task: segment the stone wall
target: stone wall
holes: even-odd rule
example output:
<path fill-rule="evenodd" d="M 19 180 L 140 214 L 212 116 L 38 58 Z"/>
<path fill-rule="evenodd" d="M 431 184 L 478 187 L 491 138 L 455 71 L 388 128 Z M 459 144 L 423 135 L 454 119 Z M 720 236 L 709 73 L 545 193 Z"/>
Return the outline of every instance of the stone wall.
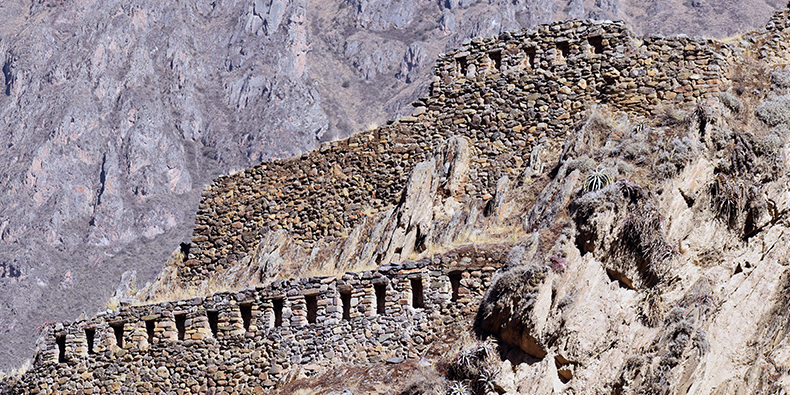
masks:
<path fill-rule="evenodd" d="M 413 129 L 398 125 L 392 125 L 323 145 L 320 149 L 295 158 L 271 161 L 233 175 L 219 178 L 206 188 L 197 214 L 190 253 L 191 258 L 182 274 L 184 279 L 204 278 L 210 273 L 237 262 L 254 248 L 265 232 L 286 229 L 301 243 L 308 247 L 316 241 L 343 237 L 366 213 L 374 212 L 397 202 L 414 164 L 425 159 L 433 149 L 429 135 L 413 134 Z"/>
<path fill-rule="evenodd" d="M 150 305 L 123 307 L 118 311 L 71 323 L 50 325 L 41 332 L 35 364 L 14 388 L 12 393 L 155 393 L 179 390 L 183 393 L 241 393 L 273 387 L 285 369 L 301 364 L 307 371 L 340 363 L 395 362 L 424 355 L 432 347 L 435 353 L 443 346 L 437 339 L 468 330 L 481 298 L 504 259 L 506 251 L 479 251 L 468 249 L 433 259 L 381 267 L 377 270 L 346 274 L 341 277 L 315 277 L 277 281 L 270 286 Z"/>
<path fill-rule="evenodd" d="M 205 189 L 196 220 L 189 259 L 178 274 L 188 284 L 207 279 L 210 274 L 236 264 L 251 253 L 265 233 L 284 228 L 307 249 L 345 237 L 366 215 L 397 204 L 413 166 L 433 155 L 448 136 L 467 135 L 474 145 L 474 157 L 462 199 L 489 199 L 501 177 L 518 178 L 530 164 L 530 154 L 542 151 L 549 155 L 558 151 L 565 135 L 584 115 L 584 109 L 595 103 L 608 104 L 613 111 L 625 110 L 647 114 L 661 101 L 693 103 L 716 93 L 727 80 L 729 47 L 710 40 L 686 38 L 636 37 L 622 23 L 574 21 L 541 26 L 537 30 L 506 33 L 497 38 L 478 38 L 459 50 L 438 59 L 430 96 L 415 103 L 415 113 L 384 127 L 322 145 L 320 149 L 295 158 L 272 161 L 217 180 Z"/>
<path fill-rule="evenodd" d="M 741 43 L 743 49 L 748 48 L 752 49 L 759 59 L 780 63 L 787 63 L 787 55 L 790 50 L 790 9 L 786 8 L 774 13 L 770 20 L 761 28 L 755 30 L 743 35 Z"/>
<path fill-rule="evenodd" d="M 568 21 L 539 26 L 536 30 L 505 33 L 497 38 L 476 38 L 459 50 L 441 57 L 437 62 L 431 97 L 428 108 L 438 112 L 438 121 L 453 130 L 476 129 L 480 131 L 498 131 L 523 136 L 523 129 L 532 135 L 564 136 L 570 126 L 581 119 L 585 109 L 596 103 L 607 104 L 616 109 L 638 114 L 651 114 L 658 104 L 694 103 L 717 92 L 728 80 L 730 50 L 717 41 L 707 39 L 682 37 L 667 38 L 658 36 L 638 38 L 621 22 L 596 22 Z M 448 108 L 448 102 L 457 104 L 455 109 Z M 476 136 L 482 140 L 488 137 L 477 132 Z"/>
<path fill-rule="evenodd" d="M 472 140 L 474 156 L 462 199 L 489 199 L 500 176 L 518 176 L 530 166 L 529 156 L 541 147 L 554 151 L 592 103 L 607 104 L 611 110 L 649 115 L 662 102 L 693 104 L 727 87 L 729 67 L 742 47 L 702 39 L 650 37 L 638 39 L 623 24 L 572 21 L 470 41 L 464 48 L 439 58 L 430 96 L 415 103 L 415 113 L 384 127 L 323 145 L 320 149 L 292 159 L 272 161 L 217 180 L 205 189 L 197 217 L 189 257 L 180 275 L 185 282 L 207 278 L 222 267 L 239 263 L 268 231 L 286 229 L 305 247 L 345 236 L 365 215 L 398 203 L 412 167 L 431 156 L 448 136 L 463 135 Z M 504 260 L 505 251 L 467 251 L 428 260 L 381 267 L 377 270 L 327 277 L 280 280 L 263 287 L 144 306 L 129 306 L 88 319 L 44 327 L 33 368 L 16 383 L 12 393 L 85 393 L 126 392 L 237 393 L 273 387 L 286 369 L 299 365 L 308 371 L 339 362 L 366 363 L 416 358 L 437 345 L 437 338 L 468 329 L 481 297 Z M 761 57 L 786 49 L 788 11 L 779 12 L 758 35 L 745 35 L 745 39 L 759 44 Z"/>

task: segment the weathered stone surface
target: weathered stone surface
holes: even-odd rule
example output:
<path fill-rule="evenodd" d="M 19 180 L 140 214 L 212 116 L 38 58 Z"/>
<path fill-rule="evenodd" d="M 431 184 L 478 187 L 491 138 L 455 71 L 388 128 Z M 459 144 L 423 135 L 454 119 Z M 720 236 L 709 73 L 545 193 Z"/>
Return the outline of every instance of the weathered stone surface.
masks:
<path fill-rule="evenodd" d="M 50 325 L 43 329 L 38 346 L 35 366 L 13 387 L 13 393 L 34 393 L 54 368 L 59 379 L 72 385 L 67 393 L 122 385 L 128 380 L 137 382 L 150 380 L 154 392 L 184 388 L 179 384 L 190 382 L 212 389 L 221 389 L 223 380 L 233 377 L 236 386 L 272 388 L 286 372 L 281 368 L 302 365 L 307 369 L 327 368 L 340 363 L 384 362 L 398 364 L 427 350 L 424 339 L 435 339 L 444 334 L 462 332 L 474 314 L 474 306 L 490 283 L 493 269 L 480 276 L 466 276 L 462 284 L 469 293 L 465 300 L 453 300 L 453 286 L 445 268 L 450 263 L 472 255 L 479 264 L 461 268 L 466 273 L 480 271 L 482 264 L 499 266 L 506 255 L 504 251 L 465 249 L 413 263 L 406 274 L 395 267 L 382 267 L 377 270 L 358 273 L 349 272 L 341 277 L 316 277 L 275 281 L 269 286 L 245 291 L 217 293 L 209 297 L 178 300 L 143 306 L 124 307 L 113 313 L 67 324 Z M 414 280 L 422 283 L 421 306 L 414 306 Z M 358 302 L 346 305 L 341 293 L 350 293 Z M 124 376 L 98 374 L 106 370 L 124 372 Z M 436 345 L 433 352 L 437 354 L 450 345 Z M 255 374 L 250 363 L 266 374 Z M 62 350 L 57 343 L 59 338 L 65 339 Z M 218 356 L 222 362 L 220 366 L 213 366 Z M 195 384 L 186 387 L 189 394 Z M 383 285 L 383 295 L 376 290 Z M 170 353 L 179 355 L 174 361 Z M 117 343 L 120 336 L 123 348 Z"/>
<path fill-rule="evenodd" d="M 669 385 L 681 392 L 778 392 L 777 383 L 785 383 L 787 295 L 786 246 L 784 145 L 755 162 L 752 144 L 741 135 L 731 144 L 726 130 L 740 121 L 715 105 L 715 95 L 738 48 L 700 40 L 652 38 L 644 41 L 663 44 L 657 59 L 643 62 L 661 68 L 642 73 L 638 48 L 620 24 L 569 22 L 544 27 L 522 47 L 514 37 L 530 37 L 529 31 L 503 35 L 498 40 L 472 41 L 463 51 L 447 56 L 429 98 L 421 100 L 429 113 L 417 122 L 397 122 L 369 133 L 323 146 L 320 150 L 289 161 L 276 161 L 223 178 L 206 191 L 192 247 L 181 247 L 159 282 L 145 291 L 181 289 L 191 297 L 144 306 L 125 305 L 85 320 L 45 327 L 36 364 L 17 384 L 20 392 L 123 392 L 147 379 L 151 391 L 204 392 L 198 385 L 222 391 L 275 386 L 277 379 L 288 380 L 337 362 L 380 363 L 392 358 L 418 358 L 442 336 L 454 337 L 470 319 L 484 290 L 488 288 L 481 328 L 501 338 L 504 373 L 494 386 L 499 390 L 517 392 L 580 392 L 599 388 L 648 393 L 665 392 Z M 668 89 L 679 106 L 710 98 L 687 115 L 644 124 L 666 149 L 676 140 L 660 140 L 669 133 L 695 142 L 681 165 L 648 181 L 663 183 L 648 194 L 624 180 L 592 191 L 581 178 L 592 169 L 579 155 L 589 154 L 626 173 L 644 163 L 626 163 L 603 148 L 605 137 L 620 141 L 622 130 L 598 129 L 596 139 L 560 154 L 558 143 L 585 118 L 572 111 L 583 107 L 579 100 L 608 103 L 625 125 L 656 110 L 645 106 Z M 772 198 L 752 217 L 722 222 L 721 206 L 698 204 L 716 170 L 719 184 L 731 172 L 754 184 L 750 192 L 771 192 Z M 618 233 L 642 213 L 651 214 L 654 238 L 639 258 L 613 248 Z M 390 259 L 376 270 L 282 280 L 271 278 L 283 262 L 305 262 L 299 270 L 333 270 L 367 260 Z M 531 156 L 543 145 L 558 167 L 544 174 Z M 597 29 L 596 34 L 616 33 L 599 41 L 607 57 L 595 57 L 598 43 L 579 33 Z M 456 166 L 464 169 L 455 188 L 444 188 L 442 181 Z M 594 78 L 572 76 L 572 64 L 590 65 Z M 212 292 L 210 284 L 224 278 L 237 292 Z M 656 168 L 673 163 L 674 148 L 663 157 L 651 156 Z M 508 93 L 538 89 L 526 104 Z M 465 254 L 446 253 L 442 248 L 463 243 Z M 349 291 L 350 325 L 343 321 L 345 295 Z M 766 175 L 752 173 L 769 160 L 776 161 Z M 486 240 L 495 244 L 499 254 L 476 248 Z M 496 277 L 509 292 L 487 287 Z M 304 227 L 301 214 L 312 206 L 315 210 Z M 101 352 L 91 354 L 90 329 Z M 251 358 L 264 366 L 254 374 Z M 465 139 L 469 141 L 469 156 L 462 154 Z M 620 238 L 638 244 L 640 239 L 627 235 Z M 580 240 L 581 230 L 597 236 Z M 376 170 L 397 175 L 377 178 Z M 152 332 L 143 317 L 156 321 Z M 321 229 L 320 234 L 306 235 L 307 229 Z M 384 200 L 373 192 L 390 191 Z M 760 56 L 770 60 L 769 45 Z M 787 21 L 786 10 L 774 22 Z M 507 270 L 498 271 L 507 254 Z M 517 242 L 519 253 L 506 253 Z M 360 152 L 374 159 L 355 159 Z M 88 364 L 96 374 L 85 375 Z M 720 348 L 735 345 L 736 352 Z"/>
<path fill-rule="evenodd" d="M 444 191 L 463 201 L 496 197 L 497 181 L 506 175 L 510 181 L 542 172 L 541 162 L 556 155 L 561 142 L 584 115 L 578 108 L 604 102 L 617 110 L 649 115 L 658 110 L 649 97 L 638 93 L 634 87 L 661 85 L 681 87 L 689 94 L 676 96 L 674 103 L 695 102 L 698 97 L 713 97 L 727 78 L 729 48 L 713 45 L 710 41 L 685 38 L 645 37 L 640 44 L 623 23 L 595 23 L 575 21 L 543 26 L 536 31 L 521 31 L 521 39 L 475 40 L 438 60 L 430 96 L 419 101 L 429 109 L 416 121 L 398 122 L 343 140 L 325 144 L 318 150 L 293 159 L 273 161 L 218 180 L 205 190 L 196 221 L 190 255 L 204 266 L 184 268 L 182 280 L 196 287 L 214 267 L 230 268 L 246 260 L 267 232 L 285 229 L 306 248 L 321 249 L 323 244 L 340 245 L 347 234 L 346 245 L 359 245 L 360 227 L 370 230 L 379 219 L 362 214 L 400 205 L 399 224 L 390 223 L 381 230 L 395 241 L 385 254 L 385 261 L 409 256 L 418 237 L 430 233 L 427 218 L 401 218 L 415 204 L 421 205 L 428 200 L 401 202 L 402 193 L 413 170 L 420 174 L 438 165 L 438 180 Z M 538 217 L 528 219 L 526 228 L 552 223 L 558 208 L 565 204 L 575 180 L 570 180 L 554 194 L 543 197 L 532 209 Z M 695 83 L 675 77 L 680 71 L 710 72 L 718 76 L 717 83 Z M 678 47 L 694 47 L 687 54 L 712 59 L 706 66 L 668 58 Z M 657 73 L 620 76 L 620 70 L 649 66 L 656 67 Z M 568 44 L 567 53 L 558 53 L 555 42 L 560 37 Z M 476 65 L 475 78 L 469 78 L 463 69 Z M 337 266 L 338 259 L 321 263 L 326 270 Z M 458 169 L 451 167 L 455 156 L 463 156 Z M 434 165 L 417 165 L 425 160 L 435 160 Z M 618 83 L 612 83 L 608 74 L 616 74 Z M 589 37 L 605 39 L 602 45 Z M 561 57 L 573 62 L 553 62 Z M 350 262 L 346 253 L 343 264 Z"/>

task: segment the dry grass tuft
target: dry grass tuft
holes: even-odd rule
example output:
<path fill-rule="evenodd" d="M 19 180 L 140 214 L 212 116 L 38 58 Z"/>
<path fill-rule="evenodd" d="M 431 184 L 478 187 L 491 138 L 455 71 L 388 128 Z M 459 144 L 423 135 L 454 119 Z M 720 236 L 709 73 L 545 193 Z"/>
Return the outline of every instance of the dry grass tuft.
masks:
<path fill-rule="evenodd" d="M 298 378 L 271 392 L 278 395 L 308 393 L 312 395 L 324 395 L 345 393 L 378 395 L 393 394 L 415 395 L 419 394 L 432 395 L 445 395 L 446 380 L 434 366 L 423 361 L 408 360 L 400 364 L 394 365 L 381 364 L 365 365 L 358 365 L 336 364 L 331 368 L 317 372 L 308 377 L 303 374 Z"/>

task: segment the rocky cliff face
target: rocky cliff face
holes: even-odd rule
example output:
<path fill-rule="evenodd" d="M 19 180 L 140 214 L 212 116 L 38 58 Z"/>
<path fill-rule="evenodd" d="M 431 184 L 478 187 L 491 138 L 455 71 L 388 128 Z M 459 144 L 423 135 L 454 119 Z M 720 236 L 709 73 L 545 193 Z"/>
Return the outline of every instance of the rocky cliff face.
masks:
<path fill-rule="evenodd" d="M 95 310 L 106 299 L 123 271 L 136 270 L 141 283 L 152 278 L 178 242 L 187 240 L 202 186 L 214 177 L 271 158 L 292 156 L 317 147 L 317 143 L 381 124 L 388 116 L 412 111 L 406 104 L 426 92 L 433 60 L 441 52 L 470 38 L 569 17 L 632 18 L 632 10 L 642 6 L 608 2 L 492 2 L 484 4 L 468 1 L 219 1 L 179 2 L 113 1 L 89 2 L 16 0 L 1 3 L 0 44 L 0 140 L 5 150 L 0 162 L 0 189 L 4 198 L 0 210 L 0 309 L 2 338 L 19 345 L 17 339 L 31 340 L 30 330 L 42 322 Z M 645 25 L 637 30 L 721 35 L 762 22 L 770 7 L 763 3 L 747 20 L 724 12 L 726 24 L 698 24 L 690 31 Z M 0 366 L 17 363 L 29 350 L 3 346 Z M 667 18 L 685 20 L 681 11 Z"/>
<path fill-rule="evenodd" d="M 275 160 L 215 181 L 204 193 L 191 244 L 182 246 L 154 283 L 126 295 L 155 302 L 43 327 L 34 364 L 26 374 L 2 381 L 0 389 L 16 393 L 103 391 L 253 392 L 265 390 L 293 393 L 305 387 L 322 394 L 340 390 L 375 393 L 392 390 L 381 385 L 359 389 L 360 380 L 380 383 L 411 368 L 413 381 L 397 383 L 400 393 L 628 393 L 710 394 L 785 393 L 790 382 L 788 342 L 787 188 L 790 69 L 785 65 L 790 34 L 790 8 L 736 43 L 684 38 L 638 38 L 621 23 L 563 22 L 475 41 L 439 59 L 430 92 L 412 115 L 379 129 L 322 145 L 319 150 L 288 160 Z M 355 371 L 348 359 L 379 373 L 387 363 L 415 360 L 376 379 L 361 371 L 354 381 L 328 380 Z M 470 312 L 470 297 L 478 302 L 475 320 L 458 318 Z M 406 328 L 416 336 L 395 341 L 392 336 Z M 312 207 L 327 209 L 309 224 Z M 172 349 L 190 358 L 171 358 Z"/>

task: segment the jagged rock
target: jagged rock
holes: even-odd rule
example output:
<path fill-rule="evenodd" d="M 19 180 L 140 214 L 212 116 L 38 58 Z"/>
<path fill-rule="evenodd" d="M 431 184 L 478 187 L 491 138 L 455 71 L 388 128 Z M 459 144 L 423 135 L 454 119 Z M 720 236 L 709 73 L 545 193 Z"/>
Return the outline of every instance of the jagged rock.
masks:
<path fill-rule="evenodd" d="M 157 337 L 176 344 L 168 353 L 189 350 L 246 370 L 213 366 L 210 385 L 231 388 L 239 377 L 271 388 L 280 369 L 275 366 L 250 374 L 247 352 L 277 354 L 278 364 L 293 366 L 278 378 L 319 371 L 317 354 L 337 364 L 335 350 L 295 353 L 296 349 L 322 346 L 312 331 L 292 341 L 290 328 L 263 342 L 260 350 L 250 346 L 262 327 L 278 321 L 277 303 L 288 303 L 279 318 L 298 328 L 323 322 L 334 334 L 322 333 L 355 362 L 380 363 L 392 356 L 381 353 L 396 342 L 413 342 L 415 349 L 397 351 L 414 358 L 441 337 L 422 333 L 442 328 L 444 317 L 424 310 L 419 271 L 430 263 L 431 290 L 439 302 L 464 301 L 463 313 L 472 312 L 467 295 L 479 295 L 502 260 L 477 249 L 487 243 L 504 250 L 515 244 L 521 246 L 481 309 L 482 329 L 501 338 L 505 355 L 511 345 L 533 356 L 513 359 L 513 375 L 491 383 L 493 387 L 524 392 L 579 392 L 600 388 L 622 392 L 778 391 L 776 382 L 786 382 L 783 366 L 788 362 L 786 325 L 785 205 L 784 149 L 756 150 L 754 135 L 722 132 L 742 122 L 716 110 L 716 97 L 736 61 L 732 47 L 699 39 L 651 37 L 638 42 L 621 23 L 567 22 L 468 42 L 464 48 L 440 59 L 425 113 L 342 141 L 335 141 L 296 159 L 272 162 L 222 178 L 205 191 L 191 246 L 184 243 L 156 286 L 170 282 L 180 294 L 164 294 L 167 301 L 155 306 L 126 306 L 97 315 L 91 323 L 44 325 L 46 346 L 31 377 L 47 377 L 47 390 L 69 392 L 78 384 L 51 372 L 85 367 L 61 361 L 71 354 L 119 367 L 149 350 L 149 322 L 167 315 Z M 379 324 L 403 325 L 400 337 L 382 336 L 374 325 L 347 340 L 335 336 L 344 294 L 319 299 L 337 278 L 330 276 L 271 281 L 271 272 L 279 265 L 285 277 L 383 263 L 379 269 L 344 275 L 369 287 L 351 294 L 359 323 L 367 326 L 376 300 L 376 316 L 401 308 L 407 318 L 377 318 Z M 562 155 L 557 146 L 572 129 L 592 118 L 578 111 L 584 105 L 604 99 L 621 116 Z M 754 39 L 759 59 L 779 60 L 789 12 L 784 10 Z M 546 142 L 546 158 L 559 158 L 554 172 L 531 174 L 530 183 L 508 182 L 535 162 L 523 160 L 536 140 Z M 604 189 L 581 187 L 597 161 L 620 180 Z M 688 106 L 690 117 L 666 112 L 660 120 L 652 105 L 668 101 Z M 203 369 L 181 366 L 173 371 L 159 363 L 155 373 L 176 381 Z M 445 147 L 445 137 L 459 134 L 471 139 L 467 165 L 448 163 L 464 157 L 460 139 Z M 85 345 L 97 327 L 107 349 L 93 358 Z M 379 342 L 363 360 L 350 345 L 366 340 Z M 8 91 L 17 96 L 20 70 L 7 67 Z M 224 335 L 204 344 L 215 318 Z M 598 74 L 590 78 L 569 72 L 582 63 Z M 239 86 L 231 89 L 240 109 L 249 98 Z M 379 297 L 394 285 L 393 277 L 399 280 L 397 300 Z M 126 391 L 126 383 L 112 382 L 100 391 Z M 227 63 L 238 71 L 245 62 L 235 52 Z M 737 62 L 739 72 L 760 74 L 763 70 Z M 745 104 L 761 101 L 757 90 L 746 93 Z M 459 245 L 471 255 L 461 257 L 445 251 Z M 101 173 L 113 174 L 111 151 Z M 715 371 L 719 363 L 728 377 L 742 378 L 739 385 Z M 57 282 L 64 289 L 71 289 L 70 275 Z M 213 283 L 243 291 L 231 292 L 212 288 Z M 38 381 L 21 383 L 37 393 Z M 143 62 L 147 54 L 137 51 L 133 58 Z M 259 89 L 261 80 L 251 81 L 250 90 Z M 441 333 L 455 340 L 458 330 Z M 330 315 L 317 318 L 318 306 Z M 117 338 L 129 332 L 132 342 Z M 703 96 L 714 104 L 697 104 Z M 301 24 L 298 14 L 288 23 Z M 633 50 L 643 55 L 620 56 Z"/>
<path fill-rule="evenodd" d="M 684 31 L 711 36 L 729 35 L 759 23 L 773 9 L 766 4 L 747 8 L 721 3 L 713 21 L 689 23 L 681 5 L 636 12 L 619 2 L 543 2 L 397 1 L 317 2 L 268 0 L 173 4 L 143 0 L 90 2 L 84 6 L 64 1 L 36 2 L 9 0 L 0 5 L 0 105 L 5 133 L 0 136 L 6 149 L 0 177 L 4 190 L 0 224 L 0 269 L 4 283 L 2 316 L 24 317 L 35 311 L 37 321 L 66 317 L 102 305 L 123 272 L 135 267 L 142 281 L 151 281 L 172 247 L 172 240 L 186 241 L 201 186 L 214 177 L 273 158 L 300 154 L 323 142 L 383 123 L 387 118 L 410 110 L 407 104 L 426 91 L 430 80 L 430 62 L 442 51 L 458 45 L 471 36 L 498 35 L 504 31 L 572 15 L 601 19 L 635 15 L 643 33 Z M 86 301 L 56 309 L 60 289 L 70 286 L 76 291 L 99 287 L 74 299 Z M 11 324 L 5 319 L 2 338 L 30 338 L 31 326 Z M 344 43 L 354 41 L 363 49 L 346 58 Z M 23 298 L 14 296 L 19 288 L 28 290 Z M 760 52 L 772 54 L 770 42 Z M 482 71 L 473 63 L 469 75 Z M 12 351 L 17 361 L 25 351 Z M 478 114 L 471 117 L 482 123 L 484 117 Z M 8 358 L 0 353 L 0 365 Z"/>

